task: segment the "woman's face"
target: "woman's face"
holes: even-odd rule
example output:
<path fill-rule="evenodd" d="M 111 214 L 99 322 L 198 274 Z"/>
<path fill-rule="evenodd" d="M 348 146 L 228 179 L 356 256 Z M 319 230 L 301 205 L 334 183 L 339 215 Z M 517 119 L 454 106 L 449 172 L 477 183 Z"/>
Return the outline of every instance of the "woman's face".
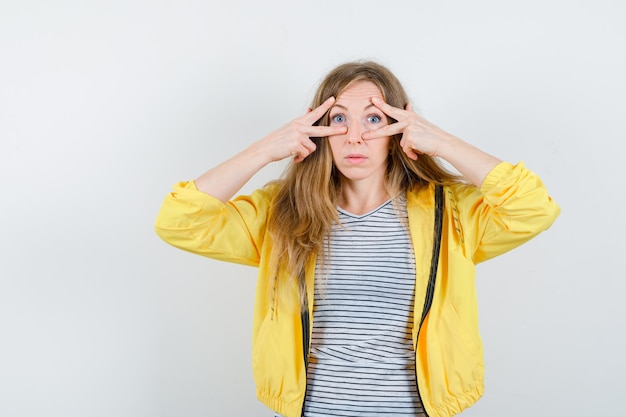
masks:
<path fill-rule="evenodd" d="M 390 137 L 372 139 L 366 141 L 362 139 L 362 134 L 367 131 L 377 129 L 388 124 L 387 116 L 379 109 L 372 104 L 371 99 L 376 96 L 382 98 L 381 92 L 376 85 L 368 81 L 356 81 L 341 93 L 329 113 L 330 119 L 330 126 L 344 126 L 348 128 L 346 134 L 328 137 L 332 152 L 334 164 L 346 180 L 353 182 L 365 182 L 369 184 L 380 183 L 384 179 L 389 151 Z"/>

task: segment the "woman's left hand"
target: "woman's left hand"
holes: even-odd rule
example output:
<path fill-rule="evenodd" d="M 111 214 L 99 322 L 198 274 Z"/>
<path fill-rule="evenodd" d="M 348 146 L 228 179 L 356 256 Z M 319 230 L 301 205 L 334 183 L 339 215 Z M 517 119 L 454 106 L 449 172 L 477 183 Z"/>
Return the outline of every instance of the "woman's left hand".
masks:
<path fill-rule="evenodd" d="M 372 102 L 375 106 L 388 116 L 398 121 L 397 122 L 362 134 L 364 140 L 390 136 L 398 134 L 402 135 L 400 145 L 409 158 L 416 160 L 419 154 L 425 154 L 435 157 L 439 157 L 447 161 L 467 179 L 476 186 L 480 186 L 486 176 L 501 160 L 488 154 L 441 129 L 415 113 L 409 104 L 404 110 L 391 106 L 378 97 L 373 97 Z"/>
<path fill-rule="evenodd" d="M 378 97 L 372 97 L 372 103 L 389 117 L 394 118 L 397 122 L 362 134 L 365 140 L 391 136 L 398 134 L 402 134 L 400 144 L 404 152 L 412 159 L 417 159 L 419 154 L 426 154 L 432 156 L 441 156 L 440 150 L 447 140 L 451 135 L 429 122 L 412 110 L 408 103 L 405 110 L 391 106 Z"/>

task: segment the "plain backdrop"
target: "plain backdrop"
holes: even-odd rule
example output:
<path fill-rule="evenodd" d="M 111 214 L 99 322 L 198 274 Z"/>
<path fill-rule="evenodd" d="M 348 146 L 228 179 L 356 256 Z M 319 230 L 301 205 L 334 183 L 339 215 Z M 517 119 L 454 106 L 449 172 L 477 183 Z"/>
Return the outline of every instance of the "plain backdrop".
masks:
<path fill-rule="evenodd" d="M 8 417 L 67 417 L 272 416 L 256 399 L 251 369 L 251 328 L 256 269 L 216 262 L 172 248 L 158 239 L 152 228 L 160 204 L 175 182 L 191 179 L 306 111 L 317 83 L 334 66 L 352 59 L 375 59 L 391 68 L 404 84 L 416 109 L 433 123 L 510 162 L 522 161 L 541 176 L 563 212 L 551 229 L 523 247 L 478 267 L 481 325 L 486 357 L 486 394 L 465 416 L 602 416 L 623 414 L 626 338 L 623 152 L 626 126 L 626 4 L 620 0 L 333 1 L 65 0 L 0 0 L 0 335 L 0 415 Z M 241 191 L 248 192 L 281 174 L 281 163 L 266 167 Z"/>

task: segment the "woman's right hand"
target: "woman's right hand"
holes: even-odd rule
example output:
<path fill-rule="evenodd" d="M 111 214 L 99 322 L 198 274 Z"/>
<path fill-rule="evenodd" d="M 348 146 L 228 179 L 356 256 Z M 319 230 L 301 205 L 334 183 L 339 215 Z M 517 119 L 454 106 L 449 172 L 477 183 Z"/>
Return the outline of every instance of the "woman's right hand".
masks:
<path fill-rule="evenodd" d="M 226 203 L 252 176 L 269 163 L 293 156 L 295 162 L 300 162 L 316 150 L 316 144 L 309 138 L 316 137 L 324 137 L 346 133 L 346 127 L 312 126 L 334 105 L 335 99 L 331 97 L 318 107 L 297 118 L 281 128 L 271 133 L 259 141 L 253 143 L 243 151 L 209 170 L 195 180 L 197 189 Z"/>
<path fill-rule="evenodd" d="M 318 107 L 297 118 L 275 131 L 266 136 L 255 144 L 259 152 L 265 152 L 269 161 L 278 161 L 291 156 L 294 156 L 294 162 L 300 162 L 316 150 L 316 144 L 309 138 L 316 137 L 324 137 L 346 133 L 347 128 L 344 126 L 314 126 L 314 123 L 321 119 L 326 112 L 331 108 L 335 101 L 335 97 L 331 97 Z"/>

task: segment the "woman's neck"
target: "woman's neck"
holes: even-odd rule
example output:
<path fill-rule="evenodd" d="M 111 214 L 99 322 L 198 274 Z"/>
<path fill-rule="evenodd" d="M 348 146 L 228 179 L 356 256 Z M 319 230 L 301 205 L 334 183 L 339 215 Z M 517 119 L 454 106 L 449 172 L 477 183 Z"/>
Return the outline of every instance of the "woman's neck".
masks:
<path fill-rule="evenodd" d="M 338 206 L 350 213 L 357 215 L 361 215 L 369 212 L 378 207 L 391 197 L 382 183 L 372 188 L 372 184 L 367 184 L 355 182 L 351 182 L 346 184 L 342 184 L 341 191 L 338 201 Z"/>

